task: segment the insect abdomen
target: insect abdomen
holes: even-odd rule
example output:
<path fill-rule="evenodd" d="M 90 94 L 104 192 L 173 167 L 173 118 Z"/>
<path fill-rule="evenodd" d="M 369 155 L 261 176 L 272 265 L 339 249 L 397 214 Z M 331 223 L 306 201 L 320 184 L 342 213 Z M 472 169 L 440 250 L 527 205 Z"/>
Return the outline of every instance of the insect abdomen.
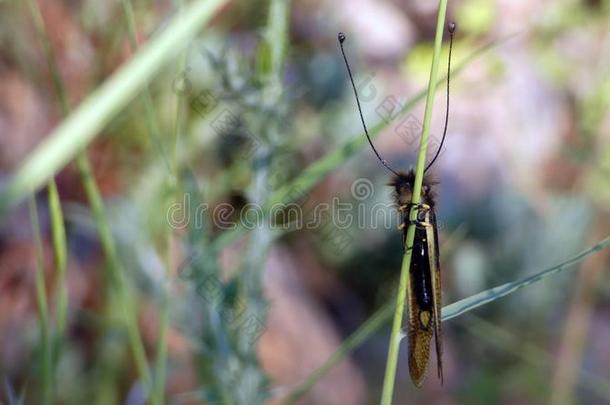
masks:
<path fill-rule="evenodd" d="M 411 281 L 413 284 L 413 291 L 419 307 L 423 310 L 432 310 L 433 306 L 433 294 L 430 270 L 430 261 L 427 242 L 426 241 L 426 230 L 417 228 L 413 248 L 412 260 L 410 269 L 411 277 Z"/>

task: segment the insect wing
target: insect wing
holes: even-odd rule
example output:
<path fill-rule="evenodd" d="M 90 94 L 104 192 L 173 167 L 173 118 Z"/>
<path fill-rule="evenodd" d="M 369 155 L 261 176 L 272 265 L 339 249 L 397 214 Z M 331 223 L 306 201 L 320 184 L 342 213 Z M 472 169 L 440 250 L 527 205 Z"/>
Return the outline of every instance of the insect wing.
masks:
<path fill-rule="evenodd" d="M 440 266 L 440 257 L 438 243 L 438 233 L 436 217 L 434 209 L 430 209 L 426 215 L 426 220 L 431 226 L 426 227 L 429 258 L 429 265 L 431 276 L 434 301 L 433 310 L 435 341 L 437 360 L 437 371 L 438 377 L 443 384 L 442 354 L 442 343 L 441 314 L 442 304 L 442 296 Z"/>
<path fill-rule="evenodd" d="M 427 230 L 417 226 L 415 233 L 411 262 L 408 293 L 408 320 L 409 324 L 408 335 L 408 359 L 410 376 L 414 384 L 419 388 L 423 383 L 429 360 L 430 344 L 434 329 L 433 325 L 434 319 L 433 312 L 433 306 L 426 304 L 425 296 L 431 297 L 431 288 L 426 288 L 425 273 L 429 271 L 428 245 L 426 241 Z"/>

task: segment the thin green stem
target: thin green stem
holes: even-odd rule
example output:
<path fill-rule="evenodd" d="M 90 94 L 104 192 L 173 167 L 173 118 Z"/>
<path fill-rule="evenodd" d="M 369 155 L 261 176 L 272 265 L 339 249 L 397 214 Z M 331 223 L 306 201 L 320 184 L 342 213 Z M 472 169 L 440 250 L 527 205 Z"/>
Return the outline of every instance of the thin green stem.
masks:
<path fill-rule="evenodd" d="M 151 394 L 153 387 L 150 375 L 143 343 L 138 327 L 137 314 L 136 310 L 128 292 L 128 287 L 118 257 L 113 237 L 107 220 L 101 195 L 93 177 L 89 161 L 84 153 L 77 155 L 76 164 L 79 170 L 87 198 L 89 202 L 100 239 L 100 243 L 105 254 L 110 274 L 110 282 L 116 289 L 119 301 L 118 307 L 122 309 L 130 343 L 138 371 L 145 385 Z"/>
<path fill-rule="evenodd" d="M 169 222 L 166 227 L 165 244 L 165 276 L 162 282 L 162 291 L 160 313 L 159 335 L 157 348 L 155 370 L 155 383 L 156 395 L 160 404 L 164 404 L 165 396 L 166 375 L 167 363 L 167 335 L 170 323 L 170 303 L 169 305 L 171 272 L 173 268 L 172 257 L 172 252 L 173 230 Z M 177 200 L 176 194 L 178 190 L 178 164 L 176 152 L 182 123 L 183 113 L 183 98 L 178 94 L 176 94 L 176 112 L 173 130 L 173 140 L 171 148 L 170 161 L 166 160 L 170 173 L 168 180 L 168 205 Z M 184 69 L 185 62 L 185 55 L 184 53 L 179 57 L 178 68 L 178 74 Z M 183 9 L 183 4 L 181 0 L 177 0 L 177 8 L 180 13 Z M 131 3 L 127 0 L 124 0 L 125 3 Z"/>
<path fill-rule="evenodd" d="M 57 327 L 52 350 L 52 365 L 53 369 L 59 360 L 65 336 L 68 302 L 68 294 L 66 285 L 67 251 L 66 234 L 62 207 L 55 179 L 51 178 L 48 183 L 48 197 L 51 225 L 55 269 L 57 276 L 55 296 L 57 300 L 56 307 L 56 319 Z M 67 114 L 68 106 L 67 99 L 61 83 L 61 78 L 55 60 L 53 52 L 38 5 L 35 0 L 29 0 L 28 5 L 38 37 L 42 43 L 47 59 L 47 64 L 55 87 L 58 91 L 62 111 Z"/>
<path fill-rule="evenodd" d="M 289 6 L 289 2 L 284 0 L 270 0 L 268 7 L 267 23 L 264 33 L 264 39 L 260 45 L 256 60 L 256 79 L 263 84 L 261 91 L 265 100 L 272 103 L 279 101 L 280 94 L 277 90 L 281 83 L 281 74 L 284 64 L 285 50 L 288 26 L 287 18 Z M 249 288 L 254 288 L 255 294 L 260 293 L 261 273 L 272 239 L 270 228 L 266 226 L 255 227 L 244 262 L 247 268 L 259 269 L 248 273 L 245 284 Z M 269 165 L 265 165 L 255 170 L 253 180 L 249 190 L 249 196 L 252 203 L 262 206 L 266 201 L 269 190 Z M 258 123 L 261 127 L 260 132 L 265 134 L 263 141 L 257 150 L 255 159 L 265 159 L 271 149 L 277 145 L 279 129 L 276 122 L 263 121 Z"/>
<path fill-rule="evenodd" d="M 167 334 L 169 326 L 169 320 L 170 272 L 172 267 L 171 258 L 172 233 L 170 227 L 170 231 L 166 236 L 166 250 L 165 267 L 166 265 L 165 277 L 163 281 L 160 314 L 160 318 L 159 333 L 157 349 L 155 369 L 155 381 L 156 397 L 161 405 L 165 399 L 165 389 L 167 353 Z"/>
<path fill-rule="evenodd" d="M 68 306 L 68 296 L 66 276 L 67 264 L 67 256 L 66 235 L 64 221 L 63 212 L 59 195 L 55 181 L 51 180 L 48 187 L 48 197 L 51 225 L 55 267 L 57 273 L 56 288 L 55 295 L 57 300 L 56 307 L 56 325 L 57 329 L 55 334 L 53 352 L 53 359 L 54 369 L 59 359 L 62 351 L 65 338 Z"/>
<path fill-rule="evenodd" d="M 31 196 L 29 205 L 30 215 L 36 251 L 36 294 L 41 336 L 40 335 L 41 345 L 41 380 L 42 404 L 53 404 L 52 363 L 52 356 L 50 340 L 48 313 L 48 303 L 46 291 L 46 284 L 44 264 L 44 254 L 38 216 L 38 208 L 35 196 Z"/>
<path fill-rule="evenodd" d="M 381 400 L 381 405 L 390 405 L 392 401 L 401 335 L 401 329 L 409 277 L 409 270 L 411 262 L 411 255 L 415 232 L 415 226 L 409 225 L 407 232 L 405 253 L 403 257 L 395 310 L 390 339 L 389 348 Z M 437 77 L 446 15 L 447 0 L 440 0 L 439 5 L 432 63 L 428 87 L 424 117 L 422 135 L 416 169 L 416 173 L 413 190 L 412 204 L 417 205 L 421 199 L 421 192 L 429 138 L 431 117 L 437 81 Z M 411 221 L 416 220 L 417 210 L 412 208 L 410 214 Z"/>
<path fill-rule="evenodd" d="M 165 277 L 163 281 L 160 311 L 160 322 L 155 369 L 154 386 L 154 392 L 151 392 L 153 401 L 161 405 L 164 404 L 165 384 L 165 373 L 167 353 L 166 344 L 167 329 L 169 322 L 168 287 L 169 277 L 169 273 L 171 269 L 171 228 L 168 226 L 167 234 L 165 236 L 166 244 L 164 253 L 165 271 Z M 161 138 L 159 127 L 160 127 L 149 87 L 147 84 L 143 91 L 143 98 L 147 127 L 152 143 L 156 146 L 167 169 L 171 172 L 174 168 L 175 164 L 169 162 Z M 137 41 L 136 26 L 132 2 L 129 0 L 122 0 L 123 10 L 128 29 L 128 35 L 130 44 L 132 51 L 136 51 L 138 47 Z M 171 173 L 171 176 L 175 177 L 175 173 Z M 174 183 L 170 178 L 170 183 Z"/>
<path fill-rule="evenodd" d="M 171 170 L 166 151 L 162 140 L 158 115 L 155 108 L 149 86 L 146 84 L 143 89 L 142 94 L 146 124 L 151 141 L 161 157 L 168 171 Z M 128 29 L 128 37 L 131 49 L 134 53 L 138 48 L 136 26 L 132 2 L 129 0 L 122 0 L 122 6 L 124 15 Z"/>

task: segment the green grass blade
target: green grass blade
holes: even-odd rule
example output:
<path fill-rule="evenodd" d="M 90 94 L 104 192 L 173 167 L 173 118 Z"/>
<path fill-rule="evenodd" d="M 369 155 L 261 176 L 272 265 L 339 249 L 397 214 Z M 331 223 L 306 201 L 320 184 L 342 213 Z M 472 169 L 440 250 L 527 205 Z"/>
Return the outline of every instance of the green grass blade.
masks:
<path fill-rule="evenodd" d="M 84 153 L 80 153 L 77 157 L 76 162 L 91 209 L 99 236 L 101 245 L 105 255 L 110 273 L 110 283 L 117 290 L 118 301 L 115 306 L 122 311 L 130 345 L 139 374 L 152 397 L 153 404 L 157 403 L 153 383 L 151 378 L 144 345 L 139 331 L 136 306 L 129 293 L 129 286 L 117 254 L 116 247 L 106 216 L 103 200 L 93 176 L 89 161 Z M 112 301 L 109 305 L 115 305 Z"/>
<path fill-rule="evenodd" d="M 155 391 L 152 397 L 157 404 L 161 405 L 165 404 L 165 392 L 167 345 L 167 332 L 169 325 L 169 275 L 171 271 L 171 249 L 172 231 L 171 227 L 167 227 L 165 236 L 166 248 L 164 252 L 165 278 L 162 280 L 159 329 L 156 353 L 154 382 L 153 386 Z M 142 95 L 147 128 L 151 142 L 158 152 L 168 171 L 170 188 L 174 189 L 176 174 L 173 170 L 176 166 L 174 162 L 170 162 L 165 146 L 161 138 L 160 124 L 149 86 L 145 85 Z M 134 52 L 138 49 L 135 16 L 131 0 L 122 0 L 123 13 L 128 28 L 130 47 Z M 169 190 L 168 195 L 174 195 L 174 190 Z M 172 154 L 172 159 L 176 154 Z"/>
<path fill-rule="evenodd" d="M 59 360 L 65 339 L 68 305 L 68 296 L 66 275 L 67 265 L 67 250 L 66 235 L 63 212 L 59 195 L 55 181 L 51 180 L 48 187 L 48 195 L 53 247 L 55 260 L 55 268 L 57 275 L 55 296 L 57 301 L 56 306 L 56 329 L 53 346 L 53 362 L 54 368 Z"/>
<path fill-rule="evenodd" d="M 556 266 L 550 268 L 526 278 L 512 282 L 506 283 L 454 303 L 443 308 L 443 321 L 448 320 L 512 293 L 520 289 L 536 283 L 545 278 L 563 271 L 569 268 L 569 266 L 581 261 L 588 256 L 606 248 L 610 243 L 610 236 L 592 247 Z"/>
<path fill-rule="evenodd" d="M 610 244 L 610 236 L 595 245 L 583 251 L 559 264 L 517 281 L 486 290 L 482 292 L 458 301 L 443 308 L 442 321 L 451 319 L 510 294 L 521 288 L 527 287 L 541 281 L 545 278 L 567 270 L 573 265 L 596 253 L 606 249 Z M 336 365 L 346 357 L 353 350 L 359 347 L 370 336 L 375 333 L 390 320 L 392 312 L 387 310 L 388 306 L 393 309 L 392 299 L 384 306 L 378 310 L 353 333 L 349 336 L 337 351 L 321 366 L 317 369 L 301 384 L 288 395 L 285 403 L 290 403 L 302 397 Z M 573 266 L 572 270 L 577 269 Z"/>
<path fill-rule="evenodd" d="M 208 1 L 197 1 L 185 7 L 184 11 L 173 17 L 164 31 L 138 52 L 131 60 L 108 79 L 68 117 L 33 151 L 11 179 L 8 185 L 0 193 L 0 215 L 47 181 L 72 159 L 81 150 L 96 137 L 108 122 L 129 103 L 132 98 L 150 81 L 162 66 L 173 60 L 182 49 L 196 33 L 228 0 L 210 0 Z"/>
<path fill-rule="evenodd" d="M 283 0 L 279 1 L 272 0 L 269 4 L 268 21 L 265 29 L 263 45 L 268 52 L 268 56 L 259 54 L 258 62 L 259 68 L 259 74 L 266 81 L 271 81 L 271 84 L 281 85 L 281 75 L 283 70 L 288 40 L 288 22 L 287 13 L 289 9 L 290 1 Z M 261 63 L 260 59 L 268 60 L 268 63 Z"/>
<path fill-rule="evenodd" d="M 381 405 L 391 405 L 393 395 L 399 348 L 402 334 L 401 328 L 402 324 L 408 285 L 410 281 L 409 274 L 415 234 L 415 226 L 412 222 L 408 227 L 405 243 L 406 247 L 403 258 L 400 278 L 396 301 L 394 317 L 388 350 L 388 354 L 381 399 Z M 447 4 L 447 0 L 440 0 L 439 4 L 433 55 L 423 123 L 423 128 L 416 169 L 411 203 L 415 205 L 419 204 L 421 200 L 421 191 L 426 161 L 432 111 L 437 82 L 437 76 L 441 50 L 443 34 L 445 30 L 445 19 Z M 413 207 L 410 212 L 410 220 L 415 222 L 417 214 L 417 209 Z"/>

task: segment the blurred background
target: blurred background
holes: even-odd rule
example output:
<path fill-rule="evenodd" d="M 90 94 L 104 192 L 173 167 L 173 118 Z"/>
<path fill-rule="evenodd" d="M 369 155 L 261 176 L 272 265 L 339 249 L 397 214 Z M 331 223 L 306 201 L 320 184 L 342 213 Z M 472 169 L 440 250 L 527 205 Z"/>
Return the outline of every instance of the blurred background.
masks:
<path fill-rule="evenodd" d="M 401 237 L 388 176 L 366 143 L 337 42 L 337 32 L 342 31 L 366 118 L 381 154 L 394 169 L 407 170 L 416 164 L 438 3 L 427 1 L 236 0 L 217 3 L 194 37 L 174 44 L 180 49 L 126 105 L 116 107 L 95 139 L 48 183 L 0 217 L 0 399 L 1 403 L 198 404 L 373 404 L 380 396 L 389 339 L 391 311 L 402 259 Z M 447 17 L 458 24 L 454 45 L 449 129 L 442 153 L 431 170 L 436 180 L 444 305 L 497 285 L 525 277 L 559 263 L 610 235 L 610 0 L 512 1 L 450 0 Z M 434 353 L 424 388 L 414 389 L 408 375 L 406 345 L 401 346 L 394 403 L 610 404 L 610 255 L 604 250 L 567 271 L 444 323 L 445 386 L 436 379 Z M 126 0 L 0 1 L 0 181 L 5 183 L 52 130 L 145 47 L 154 46 L 183 10 L 194 11 L 200 2 Z M 444 81 L 439 82 L 432 124 L 430 154 L 438 147 L 444 119 Z M 446 41 L 438 75 L 446 73 Z"/>

